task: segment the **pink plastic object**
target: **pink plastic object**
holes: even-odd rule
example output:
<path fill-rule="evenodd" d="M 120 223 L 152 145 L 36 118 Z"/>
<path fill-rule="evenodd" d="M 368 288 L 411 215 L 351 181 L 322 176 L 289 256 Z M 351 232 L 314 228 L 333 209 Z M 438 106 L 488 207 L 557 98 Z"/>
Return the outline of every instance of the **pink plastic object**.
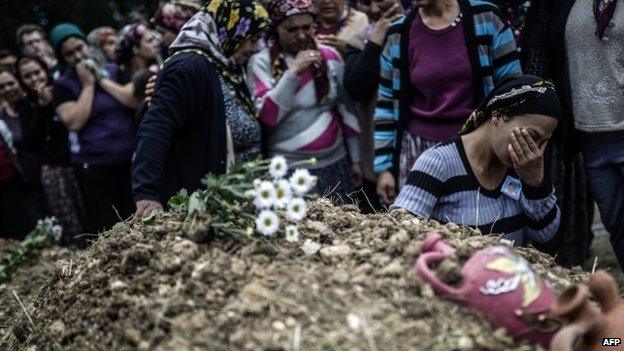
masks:
<path fill-rule="evenodd" d="M 438 233 L 432 233 L 425 241 L 422 248 L 422 253 L 416 261 L 415 268 L 417 275 L 430 285 L 437 294 L 454 301 L 486 316 L 494 327 L 504 327 L 514 338 L 525 339 L 547 348 L 555 330 L 544 330 L 546 315 L 555 299 L 553 291 L 532 269 L 528 262 L 513 253 L 509 248 L 502 246 L 487 247 L 475 253 L 462 267 L 463 280 L 458 288 L 447 285 L 430 269 L 431 265 L 440 262 L 454 253 L 454 249 L 442 241 L 442 236 Z"/>

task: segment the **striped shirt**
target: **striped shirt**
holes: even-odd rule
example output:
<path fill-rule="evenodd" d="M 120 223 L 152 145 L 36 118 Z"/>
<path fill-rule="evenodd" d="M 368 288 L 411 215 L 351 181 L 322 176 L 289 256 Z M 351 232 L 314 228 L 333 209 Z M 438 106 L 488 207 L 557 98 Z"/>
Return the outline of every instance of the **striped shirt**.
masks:
<path fill-rule="evenodd" d="M 484 234 L 501 234 L 504 238 L 512 241 L 517 245 L 523 245 L 528 239 L 540 243 L 548 241 L 556 232 L 559 226 L 560 215 L 552 185 L 539 188 L 532 187 L 520 182 L 517 176 L 510 171 L 507 176 L 515 184 L 522 184 L 516 200 L 503 187 L 504 181 L 497 189 L 489 190 L 481 187 L 470 166 L 461 138 L 457 139 L 440 144 L 428 150 L 415 162 L 406 184 L 391 209 L 404 208 L 417 216 L 427 219 L 434 219 L 443 223 L 451 222 L 478 228 Z"/>
<path fill-rule="evenodd" d="M 347 97 L 343 86 L 344 64 L 341 56 L 332 48 L 319 45 L 318 50 L 326 62 L 330 85 L 329 94 L 320 104 L 317 100 L 312 69 L 308 69 L 297 77 L 286 71 L 276 83 L 272 73 L 272 66 L 268 47 L 252 57 L 248 65 L 248 83 L 258 110 L 260 122 L 264 125 L 267 132 L 267 148 L 270 155 L 282 154 L 290 162 L 304 160 L 313 157 L 317 158 L 316 168 L 322 168 L 335 163 L 347 156 L 347 150 L 352 163 L 360 163 L 359 136 L 360 129 L 358 119 L 347 107 Z M 295 58 L 289 54 L 286 58 L 286 63 L 290 66 Z"/>
<path fill-rule="evenodd" d="M 406 130 L 412 91 L 409 75 L 409 30 L 416 14 L 414 13 L 398 20 L 389 28 L 386 43 L 380 59 L 381 73 L 381 81 L 378 92 L 378 100 L 374 115 L 375 129 L 375 156 L 374 167 L 377 174 L 387 171 L 397 172 L 402 133 Z M 478 106 L 482 99 L 489 94 L 497 83 L 509 77 L 520 75 L 522 72 L 516 45 L 512 31 L 505 23 L 498 8 L 489 2 L 477 0 L 459 0 L 461 10 L 464 15 L 462 21 L 468 54 L 472 69 L 474 98 L 474 105 Z"/>

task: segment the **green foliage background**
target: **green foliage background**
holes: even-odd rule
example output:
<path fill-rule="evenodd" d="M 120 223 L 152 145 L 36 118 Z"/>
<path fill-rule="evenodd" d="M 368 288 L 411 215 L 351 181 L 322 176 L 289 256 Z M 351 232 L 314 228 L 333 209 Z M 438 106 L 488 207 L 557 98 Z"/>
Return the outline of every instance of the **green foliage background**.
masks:
<path fill-rule="evenodd" d="M 68 21 L 78 24 L 87 33 L 94 28 L 103 25 L 110 25 L 117 29 L 126 23 L 127 17 L 131 12 L 143 10 L 149 20 L 158 5 L 159 0 L 0 0 L 0 48 L 5 49 L 17 50 L 15 42 L 15 31 L 21 25 L 27 23 L 33 23 L 41 25 L 48 32 L 57 24 Z"/>

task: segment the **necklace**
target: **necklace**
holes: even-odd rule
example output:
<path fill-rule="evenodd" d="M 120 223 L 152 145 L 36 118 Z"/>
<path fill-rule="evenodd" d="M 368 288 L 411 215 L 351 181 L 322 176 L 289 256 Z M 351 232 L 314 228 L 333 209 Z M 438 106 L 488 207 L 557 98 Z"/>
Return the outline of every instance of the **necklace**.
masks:
<path fill-rule="evenodd" d="M 453 20 L 450 24 L 451 27 L 454 27 L 458 25 L 461 21 L 463 17 L 463 13 L 460 11 L 459 13 Z"/>

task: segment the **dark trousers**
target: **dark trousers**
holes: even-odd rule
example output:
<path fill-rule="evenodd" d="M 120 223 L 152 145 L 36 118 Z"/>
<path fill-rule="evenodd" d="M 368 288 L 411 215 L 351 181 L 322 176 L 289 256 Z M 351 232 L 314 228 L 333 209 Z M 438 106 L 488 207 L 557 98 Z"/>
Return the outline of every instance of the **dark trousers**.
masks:
<path fill-rule="evenodd" d="M 35 219 L 31 215 L 26 200 L 20 192 L 18 182 L 15 177 L 0 181 L 0 237 L 22 240 L 34 227 L 35 223 Z"/>
<path fill-rule="evenodd" d="M 593 196 L 599 208 L 602 221 L 606 229 L 610 234 L 610 239 L 620 266 L 624 270 L 624 132 L 605 134 L 586 134 L 583 139 L 583 155 L 588 182 Z"/>
<path fill-rule="evenodd" d="M 135 210 L 131 194 L 131 162 L 108 165 L 90 165 L 92 164 L 76 165 L 74 168 L 85 208 L 85 230 L 90 233 L 96 233 L 110 229 L 115 223 L 127 219 Z"/>

